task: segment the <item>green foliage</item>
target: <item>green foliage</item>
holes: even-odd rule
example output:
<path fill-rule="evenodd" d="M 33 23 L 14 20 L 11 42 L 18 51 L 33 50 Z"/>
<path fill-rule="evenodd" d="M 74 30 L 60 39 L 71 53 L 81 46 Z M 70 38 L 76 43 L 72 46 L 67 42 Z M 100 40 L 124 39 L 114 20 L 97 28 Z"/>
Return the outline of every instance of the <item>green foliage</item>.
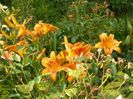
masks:
<path fill-rule="evenodd" d="M 112 8 L 116 13 L 121 14 L 131 14 L 132 16 L 133 11 L 131 10 L 133 7 L 133 1 L 131 0 L 109 0 L 110 4 L 111 7 L 112 5 Z"/>
<path fill-rule="evenodd" d="M 47 35 L 40 37 L 40 39 L 35 42 L 31 42 L 29 38 L 27 41 L 29 45 L 26 48 L 26 52 L 22 58 L 17 53 L 13 53 L 12 60 L 7 60 L 1 57 L 6 49 L 0 44 L 0 74 L 1 72 L 0 81 L 0 99 L 21 98 L 27 99 L 31 98 L 36 99 L 66 99 L 70 98 L 75 99 L 82 99 L 83 97 L 87 99 L 114 99 L 120 95 L 126 99 L 132 99 L 133 95 L 133 38 L 133 23 L 131 14 L 129 14 L 129 9 L 133 7 L 133 3 L 132 0 L 107 0 L 110 2 L 97 2 L 93 0 L 11 0 L 9 4 L 7 5 L 5 1 L 1 0 L 3 4 L 8 6 L 9 8 L 5 8 L 3 12 L 1 5 L 0 8 L 0 19 L 2 19 L 0 24 L 0 28 L 5 30 L 5 29 L 9 30 L 6 32 L 10 35 L 13 31 L 13 29 L 4 28 L 3 24 L 5 24 L 3 20 L 6 16 L 12 13 L 17 17 L 18 21 L 22 23 L 23 20 L 32 16 L 32 21 L 27 24 L 26 25 L 28 29 L 31 29 L 35 23 L 39 20 L 43 20 L 44 22 L 56 24 L 60 29 L 53 34 L 51 33 Z M 46 48 L 46 53 L 42 56 L 49 56 L 49 53 L 54 50 L 57 53 L 64 50 L 63 36 L 66 35 L 71 43 L 83 41 L 83 42 L 88 43 L 95 44 L 98 40 L 99 34 L 104 32 L 107 33 L 111 33 L 115 35 L 117 39 L 122 41 L 121 47 L 122 51 L 120 55 L 113 52 L 112 56 L 108 56 L 104 55 L 102 51 L 98 51 L 95 49 L 92 50 L 93 54 L 91 59 L 87 59 L 83 57 L 76 58 L 74 62 L 83 63 L 79 65 L 83 69 L 74 70 L 70 69 L 68 72 L 62 71 L 57 74 L 57 79 L 54 83 L 50 78 L 49 75 L 42 75 L 41 73 L 44 68 L 41 64 L 41 60 L 36 61 L 36 58 L 43 48 Z M 12 44 L 16 44 L 17 38 L 11 37 L 11 41 L 3 37 L 0 40 L 4 40 L 8 42 L 7 46 Z M 68 76 L 74 76 L 72 82 L 67 81 Z M 85 70 L 85 77 L 79 77 Z M 127 16 L 120 17 L 126 11 Z M 113 10 L 109 8 L 109 4 L 112 6 Z M 120 16 L 115 16 L 115 12 L 116 15 L 120 14 Z M 19 41 L 21 38 L 18 39 Z"/>

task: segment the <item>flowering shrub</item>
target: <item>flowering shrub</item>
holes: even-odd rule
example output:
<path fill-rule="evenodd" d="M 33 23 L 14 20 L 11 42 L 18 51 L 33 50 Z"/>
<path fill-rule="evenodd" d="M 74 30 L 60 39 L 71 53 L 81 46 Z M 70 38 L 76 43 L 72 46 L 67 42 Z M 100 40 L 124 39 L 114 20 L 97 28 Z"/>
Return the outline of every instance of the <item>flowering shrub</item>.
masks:
<path fill-rule="evenodd" d="M 30 19 L 24 21 L 22 24 L 17 21 L 13 15 L 9 15 L 11 16 L 5 18 L 6 28 L 1 28 L 0 41 L 0 70 L 1 74 L 0 81 L 0 92 L 1 92 L 0 96 L 3 98 L 20 98 L 18 97 L 27 98 L 49 98 L 47 99 L 54 98 L 54 99 L 61 98 L 92 98 L 92 99 L 97 98 L 109 98 L 113 99 L 117 97 L 127 97 L 131 99 L 133 89 L 131 85 L 133 84 L 132 78 L 133 74 L 133 63 L 129 62 L 124 59 L 120 57 L 116 58 L 113 57 L 114 50 L 120 53 L 121 51 L 119 46 L 122 42 L 115 39 L 113 34 L 106 35 L 108 33 L 103 33 L 99 35 L 101 42 L 94 45 L 92 44 L 87 44 L 81 41 L 74 43 L 70 43 L 68 38 L 64 35 L 64 41 L 61 43 L 64 48 L 63 50 L 56 50 L 56 32 L 59 28 L 50 24 L 44 23 L 40 20 L 33 29 L 29 29 L 26 25 L 30 20 Z M 54 46 L 52 50 L 48 51 L 47 46 Z M 55 40 L 47 44 L 45 43 L 50 42 L 51 38 Z M 50 40 L 46 39 L 50 36 Z M 127 84 L 130 87 L 126 87 Z M 50 52 L 50 56 L 46 57 L 48 56 Z M 44 46 L 41 45 L 44 44 Z"/>

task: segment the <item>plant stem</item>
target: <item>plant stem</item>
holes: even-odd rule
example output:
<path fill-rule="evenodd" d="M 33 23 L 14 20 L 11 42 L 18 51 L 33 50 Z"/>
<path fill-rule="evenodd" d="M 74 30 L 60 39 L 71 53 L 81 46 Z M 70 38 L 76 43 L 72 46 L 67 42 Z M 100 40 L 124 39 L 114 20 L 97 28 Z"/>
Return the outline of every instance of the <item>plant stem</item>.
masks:
<path fill-rule="evenodd" d="M 103 86 L 108 79 L 109 76 L 106 77 L 106 78 L 99 87 L 99 89 Z"/>
<path fill-rule="evenodd" d="M 54 33 L 53 36 L 53 47 L 56 54 L 57 49 L 56 48 L 57 39 L 56 41 L 56 33 Z"/>

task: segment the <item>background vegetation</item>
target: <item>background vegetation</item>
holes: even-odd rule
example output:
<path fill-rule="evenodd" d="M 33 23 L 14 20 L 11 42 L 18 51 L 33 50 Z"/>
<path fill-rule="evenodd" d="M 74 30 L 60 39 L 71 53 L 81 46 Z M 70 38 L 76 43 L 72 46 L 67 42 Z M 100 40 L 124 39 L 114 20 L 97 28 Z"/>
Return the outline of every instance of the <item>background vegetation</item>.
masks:
<path fill-rule="evenodd" d="M 21 61 L 17 60 L 18 58 L 11 63 L 6 60 L 0 59 L 0 97 L 4 99 L 17 98 L 19 97 L 23 99 L 24 98 L 42 99 L 42 97 L 47 99 L 56 98 L 54 99 L 63 98 L 74 98 L 83 97 L 99 99 L 99 97 L 107 99 L 114 99 L 120 95 L 121 95 L 126 99 L 132 99 L 133 95 L 133 64 L 132 66 L 133 58 L 133 10 L 133 0 L 0 0 L 0 28 L 5 30 L 8 34 L 16 30 L 10 29 L 7 32 L 6 28 L 4 18 L 12 14 L 15 16 L 19 23 L 23 23 L 24 19 L 25 20 L 31 19 L 26 26 L 31 31 L 40 19 L 45 23 L 53 24 L 60 29 L 55 34 L 49 34 L 42 38 L 34 44 L 29 45 L 28 50 L 26 55 L 35 52 L 40 53 L 45 47 L 47 51 L 44 56 L 49 56 L 50 52 L 54 50 L 57 53 L 65 49 L 62 43 L 65 34 L 71 43 L 81 42 L 82 41 L 86 43 L 95 44 L 99 41 L 98 37 L 101 33 L 114 34 L 116 39 L 123 42 L 120 46 L 122 52 L 119 54 L 115 52 L 111 55 L 117 64 L 112 63 L 112 58 L 107 57 L 98 61 L 94 59 L 94 60 L 87 62 L 91 64 L 89 64 L 87 68 L 89 75 L 81 81 L 75 80 L 72 82 L 66 82 L 65 77 L 59 76 L 62 74 L 59 74 L 58 81 L 54 82 L 46 76 L 47 77 L 41 76 L 40 72 L 43 68 L 40 61 L 34 62 L 37 55 L 36 53 L 32 61 L 31 57 L 26 57 Z M 8 41 L 9 45 L 17 43 L 17 40 L 13 39 Z M 105 64 L 104 68 L 98 67 L 98 63 L 102 64 L 103 60 Z M 1 50 L 0 55 L 2 56 L 3 51 Z M 3 49 L 2 45 L 0 48 Z M 98 89 L 100 85 L 100 89 Z"/>

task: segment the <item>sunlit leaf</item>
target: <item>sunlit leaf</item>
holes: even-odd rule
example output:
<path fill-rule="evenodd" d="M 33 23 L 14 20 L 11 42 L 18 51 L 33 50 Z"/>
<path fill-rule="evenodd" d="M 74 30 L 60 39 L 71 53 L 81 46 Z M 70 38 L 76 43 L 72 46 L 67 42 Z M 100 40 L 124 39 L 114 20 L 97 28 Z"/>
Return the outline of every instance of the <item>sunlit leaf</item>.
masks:
<path fill-rule="evenodd" d="M 29 93 L 29 89 L 28 85 L 16 85 L 17 90 L 22 93 L 27 94 Z"/>
<path fill-rule="evenodd" d="M 77 94 L 78 93 L 78 89 L 76 88 L 68 88 L 70 89 L 65 89 L 65 91 L 66 95 L 67 95 L 71 97 Z"/>
<path fill-rule="evenodd" d="M 32 91 L 34 86 L 35 82 L 34 80 L 30 81 L 29 81 L 28 85 L 29 91 Z"/>

